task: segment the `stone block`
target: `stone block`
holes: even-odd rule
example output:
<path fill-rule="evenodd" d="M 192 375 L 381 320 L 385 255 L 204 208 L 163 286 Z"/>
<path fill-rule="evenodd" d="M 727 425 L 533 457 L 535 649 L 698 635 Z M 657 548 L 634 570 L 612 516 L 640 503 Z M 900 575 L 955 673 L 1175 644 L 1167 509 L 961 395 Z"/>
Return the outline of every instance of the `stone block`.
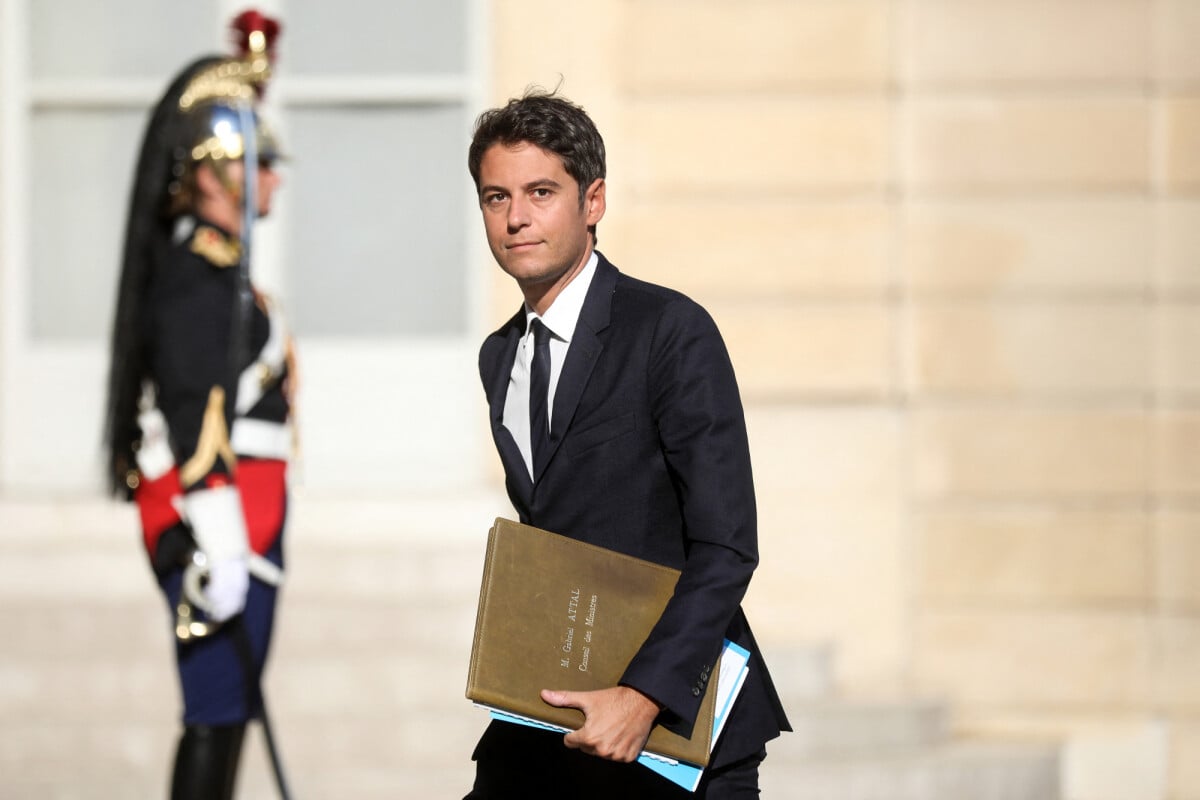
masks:
<path fill-rule="evenodd" d="M 998 709 L 1053 707 L 1060 709 L 1132 709 L 1152 700 L 1154 637 L 1149 623 L 1142 613 L 1109 611 L 1068 611 L 1045 608 L 1006 609 L 993 607 L 962 610 L 925 609 L 916 614 L 914 671 L 918 685 L 965 705 Z"/>
<path fill-rule="evenodd" d="M 504 103 L 509 97 L 520 96 L 528 86 L 536 84 L 550 91 L 560 84 L 565 96 L 595 112 L 597 104 L 605 105 L 613 89 L 612 77 L 623 56 L 620 4 L 614 0 L 606 0 L 584 6 L 547 0 L 513 0 L 491 8 L 489 29 L 479 34 L 481 45 L 484 40 L 491 51 L 489 84 L 492 88 L 492 103 Z M 587 46 L 582 46 L 576 36 L 562 35 L 566 31 L 587 31 Z"/>
<path fill-rule="evenodd" d="M 1170 496 L 1193 497 L 1200 494 L 1200 410 L 1165 410 L 1155 418 L 1155 489 L 1157 493 Z"/>
<path fill-rule="evenodd" d="M 477 592 L 482 567 L 487 531 L 495 517 L 481 517 L 476 524 L 480 532 L 478 545 L 438 553 L 411 548 L 364 545 L 354 549 L 331 550 L 298 542 L 293 546 L 289 568 L 289 591 L 311 600 L 361 598 L 392 602 L 403 601 L 414 602 L 461 597 L 461 592 Z"/>
<path fill-rule="evenodd" d="M 1171 727 L 1170 756 L 1168 778 L 1168 796 L 1174 800 L 1200 800 L 1200 721 L 1193 717 L 1185 717 L 1172 720 Z"/>
<path fill-rule="evenodd" d="M 883 0 L 846 0 L 836 3 L 790 3 L 773 0 L 754 0 L 733 5 L 712 0 L 681 4 L 673 0 L 638 1 L 625 3 L 625 57 L 622 61 L 622 84 L 629 93 L 677 92 L 682 93 L 811 89 L 829 86 L 883 90 L 889 77 L 891 5 Z"/>
<path fill-rule="evenodd" d="M 433 564 L 443 570 L 457 558 L 481 557 L 488 530 L 494 518 L 514 513 L 501 485 L 487 484 L 467 490 L 390 492 L 379 494 L 367 491 L 357 493 L 313 491 L 301 486 L 293 491 L 289 506 L 289 534 L 292 546 L 301 552 L 301 561 L 310 547 L 315 554 L 308 559 L 318 565 L 325 554 L 343 553 L 351 559 L 355 553 L 346 553 L 347 530 L 353 530 L 354 545 L 363 549 L 361 554 L 379 550 L 401 550 L 412 556 L 431 559 L 423 567 Z M 480 393 L 480 416 L 486 426 L 485 402 Z M 454 575 L 429 575 L 435 586 L 438 576 L 454 580 Z"/>
<path fill-rule="evenodd" d="M 165 641 L 158 652 L 131 652 L 124 655 L 88 659 L 80 650 L 70 659 L 25 658 L 0 660 L 0 707 L 7 718 L 69 724 L 74 721 L 110 721 L 118 718 L 132 722 L 152 722 L 156 720 L 174 718 L 178 699 L 178 685 L 174 677 L 173 658 L 169 643 Z"/>
<path fill-rule="evenodd" d="M 764 646 L 763 650 L 772 678 L 786 710 L 794 704 L 804 702 L 816 702 L 823 698 L 828 698 L 833 690 L 833 649 L 828 643 L 800 645 L 777 643 Z M 756 637 L 762 646 L 762 637 L 756 630 Z"/>
<path fill-rule="evenodd" d="M 91 597 L 26 597 L 18 602 L 7 597 L 0 605 L 0 629 L 4 638 L 3 658 L 15 661 L 46 659 L 73 660 L 85 653 L 98 660 L 139 653 L 146 654 L 152 663 L 161 663 L 165 669 L 171 656 L 172 613 L 156 587 L 147 579 L 141 595 L 134 600 L 110 599 L 98 592 Z"/>
<path fill-rule="evenodd" d="M 1200 127 L 1200 95 L 1194 94 L 1185 96 L 1171 96 L 1163 100 L 1165 123 L 1165 187 L 1169 192 L 1195 194 L 1200 188 Z"/>
<path fill-rule="evenodd" d="M 1036 85 L 1047 84 L 1113 82 L 1131 83 L 1145 80 L 1150 72 L 1152 4 L 1149 0 L 1057 0 L 1051 4 L 1034 0 L 1008 0 L 1000 4 L 989 0 L 924 0 L 907 4 L 902 33 L 906 80 L 919 87 L 1017 83 Z"/>
<path fill-rule="evenodd" d="M 471 574 L 472 567 L 465 562 L 460 569 L 473 580 L 452 592 L 443 593 L 427 591 L 409 599 L 382 595 L 372 598 L 288 591 L 276 629 L 276 650 L 292 658 L 306 660 L 335 652 L 349 661 L 362 657 L 382 654 L 400 656 L 418 647 L 432 659 L 452 660 L 468 658 L 473 633 L 480 574 Z"/>
<path fill-rule="evenodd" d="M 770 298 L 797 296 L 821 298 L 866 295 L 882 299 L 888 285 L 891 242 L 891 212 L 882 201 L 844 202 L 765 200 L 746 203 L 731 199 L 637 203 L 625 213 L 619 227 L 602 224 L 602 240 L 618 241 L 621 252 L 629 254 L 629 263 L 617 265 L 633 275 L 680 290 L 696 298 Z M 728 237 L 715 237 L 705 234 L 716 229 L 732 232 Z"/>
<path fill-rule="evenodd" d="M 318 792 L 316 786 L 332 790 L 338 777 L 349 786 L 373 778 L 403 784 L 429 771 L 443 776 L 442 791 L 429 794 L 397 793 L 378 797 L 443 797 L 448 786 L 463 795 L 469 790 L 475 767 L 469 756 L 487 723 L 487 714 L 460 696 L 461 703 L 454 707 L 423 712 L 399 712 L 388 707 L 373 715 L 337 714 L 314 716 L 278 712 L 275 716 L 285 763 L 294 775 L 296 788 L 305 787 L 304 796 L 325 797 L 348 796 L 344 791 Z M 272 797 L 272 792 L 264 791 L 252 797 Z"/>
<path fill-rule="evenodd" d="M 444 648 L 434 653 L 417 652 L 343 653 L 332 649 L 322 656 L 307 654 L 289 659 L 281 653 L 280 663 L 271 676 L 271 694 L 276 705 L 298 715 L 319 716 L 375 717 L 390 715 L 397 717 L 413 712 L 455 708 L 464 695 L 470 653 L 468 640 L 467 647 L 449 657 Z M 463 699 L 466 708 L 471 705 Z"/>
<path fill-rule="evenodd" d="M 989 800 L 1060 800 L 1058 755 L 1055 747 L 1044 744 L 963 742 L 950 744 L 924 751 L 898 754 L 883 758 L 839 758 L 773 762 L 770 756 L 763 764 L 760 783 L 763 796 L 778 800 Z"/>
<path fill-rule="evenodd" d="M 917 193 L 1021 191 L 1028 192 L 1141 190 L 1149 184 L 1150 116 L 1148 101 L 1138 97 L 1081 96 L 1029 97 L 949 97 L 915 99 L 910 103 L 901 166 L 904 181 Z"/>
<path fill-rule="evenodd" d="M 1200 39 L 1200 5 L 1192 0 L 1159 0 L 1157 6 L 1156 77 L 1169 83 L 1200 83 L 1200 52 L 1195 45 Z"/>
<path fill-rule="evenodd" d="M 1155 702 L 1177 713 L 1197 714 L 1200 710 L 1200 654 L 1200 614 L 1161 615 L 1155 621 L 1155 634 L 1159 662 L 1157 666 Z"/>
<path fill-rule="evenodd" d="M 852 192 L 881 191 L 891 177 L 890 104 L 885 99 L 766 97 L 745 96 L 735 98 L 634 100 L 627 105 L 622 127 L 627 137 L 627 161 L 621 163 L 638 196 L 659 196 L 663 192 L 692 195 L 698 192 L 736 192 L 742 198 L 746 192 L 789 193 L 818 190 Z"/>
<path fill-rule="evenodd" d="M 1152 598 L 1151 555 L 1155 550 L 1147 517 L 1143 511 L 1102 511 L 1030 508 L 1026 509 L 929 510 L 917 514 L 914 521 L 916 560 L 916 593 L 934 603 L 970 605 L 983 604 L 1144 604 Z M 1079 556 L 1086 552 L 1087 568 L 1080 569 Z M 1200 538 L 1196 545 L 1200 556 Z"/>
<path fill-rule="evenodd" d="M 946 302 L 927 301 L 915 304 L 912 311 L 914 348 L 914 391 L 917 395 L 950 396 L 975 395 L 1010 396 L 1067 395 L 1081 398 L 1106 394 L 1140 397 L 1150 381 L 1151 332 L 1147 307 L 1136 299 L 1125 302 L 1064 303 Z"/>
<path fill-rule="evenodd" d="M 98 597 L 111 601 L 131 602 L 150 597 L 157 589 L 142 546 L 138 527 L 135 522 L 124 534 L 122 540 L 109 540 L 77 534 L 60 535 L 53 539 L 10 549 L 0 561 L 0 602 L 52 601 L 72 598 L 85 603 Z"/>
<path fill-rule="evenodd" d="M 1104 727 L 1093 726 L 1072 736 L 1063 752 L 1064 800 L 1127 800 L 1131 798 L 1165 798 L 1168 738 L 1165 726 L 1158 722 L 1141 721 Z"/>
<path fill-rule="evenodd" d="M 913 414 L 912 442 L 914 457 L 913 487 L 918 497 L 930 499 L 1142 497 L 1148 489 L 1152 478 L 1148 444 L 1151 428 L 1144 414 L 1137 410 L 948 409 L 919 411 Z"/>
<path fill-rule="evenodd" d="M 0 769 L 4 774 L 4 796 L 16 798 L 58 798 L 73 800 L 77 798 L 147 798 L 164 796 L 168 789 L 175 741 L 178 734 L 177 721 L 164 715 L 161 723 L 123 720 L 119 712 L 103 720 L 46 721 L 35 715 L 18 719 L 6 714 L 0 726 Z"/>
<path fill-rule="evenodd" d="M 1195 613 L 1200 612 L 1200 511 L 1159 509 L 1153 517 L 1155 550 L 1154 568 L 1156 597 L 1160 606 L 1170 611 Z"/>
<path fill-rule="evenodd" d="M 760 493 L 760 563 L 744 605 L 758 638 L 788 647 L 829 641 L 837 655 L 837 677 L 841 687 L 862 688 L 894 685 L 906 657 L 904 614 L 905 581 L 902 570 L 903 536 L 898 507 L 818 507 L 802 502 L 780 503 L 768 493 Z"/>
<path fill-rule="evenodd" d="M 888 756 L 928 749 L 944 742 L 944 709 L 937 701 L 900 697 L 836 697 L 819 700 L 796 700 L 782 695 L 792 731 L 773 744 L 771 757 L 791 761 L 823 759 L 831 760 L 857 756 Z"/>
<path fill-rule="evenodd" d="M 756 486 L 759 493 L 804 504 L 874 506 L 896 502 L 903 490 L 903 430 L 897 413 L 886 408 L 864 407 L 794 407 L 748 403 L 746 414 Z"/>
<path fill-rule="evenodd" d="M 903 280 L 916 293 L 1021 293 L 1043 291 L 1143 291 L 1149 282 L 1154 230 L 1151 202 L 1143 198 L 1050 200 L 957 198 L 953 202 L 915 201 L 906 207 L 901 221 L 900 248 Z"/>
<path fill-rule="evenodd" d="M 140 525 L 136 505 L 112 500 L 97 493 L 68 494 L 58 497 L 51 503 L 44 497 L 12 491 L 5 493 L 0 510 L 3 514 L 4 541 L 21 553 L 48 553 L 83 546 L 93 550 L 119 553 L 140 552 Z"/>
<path fill-rule="evenodd" d="M 1200 303 L 1182 301 L 1163 303 L 1155 307 L 1155 346 L 1152 350 L 1156 365 L 1155 386 L 1162 397 L 1175 398 L 1200 395 L 1200 360 L 1196 353 L 1196 343 L 1200 341 Z"/>
<path fill-rule="evenodd" d="M 1164 292 L 1193 292 L 1200 288 L 1200 200 L 1171 199 L 1161 202 L 1156 213 L 1156 238 L 1158 245 L 1158 255 L 1156 273 L 1159 286 Z"/>
<path fill-rule="evenodd" d="M 882 304 L 848 302 L 829 306 L 803 303 L 740 304 L 712 302 L 708 306 L 724 335 L 745 400 L 795 398 L 807 395 L 846 398 L 884 398 L 893 390 L 892 315 Z"/>

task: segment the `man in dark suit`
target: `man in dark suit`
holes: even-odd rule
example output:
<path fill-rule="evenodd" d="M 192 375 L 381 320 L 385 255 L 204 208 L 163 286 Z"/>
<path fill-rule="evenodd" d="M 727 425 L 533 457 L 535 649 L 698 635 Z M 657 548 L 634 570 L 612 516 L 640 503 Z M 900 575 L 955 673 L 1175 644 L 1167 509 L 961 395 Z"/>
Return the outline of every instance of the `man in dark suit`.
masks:
<path fill-rule="evenodd" d="M 790 728 L 740 604 L 758 560 L 754 489 L 741 401 L 726 347 L 710 315 L 682 294 L 625 276 L 595 250 L 596 226 L 605 213 L 605 157 L 603 140 L 585 111 L 553 93 L 533 92 L 480 116 L 468 156 L 490 248 L 500 267 L 516 280 L 525 298 L 524 308 L 483 342 L 479 367 L 510 498 L 522 522 L 681 570 L 681 578 L 660 619 L 616 686 L 594 692 L 542 691 L 545 703 L 578 708 L 586 717 L 581 729 L 564 735 L 493 721 L 475 750 L 476 782 L 469 798 L 656 797 L 758 798 L 758 768 L 765 755 L 765 742 Z M 688 793 L 634 762 L 655 723 L 689 736 L 725 637 L 751 651 L 750 670 L 696 794 Z"/>

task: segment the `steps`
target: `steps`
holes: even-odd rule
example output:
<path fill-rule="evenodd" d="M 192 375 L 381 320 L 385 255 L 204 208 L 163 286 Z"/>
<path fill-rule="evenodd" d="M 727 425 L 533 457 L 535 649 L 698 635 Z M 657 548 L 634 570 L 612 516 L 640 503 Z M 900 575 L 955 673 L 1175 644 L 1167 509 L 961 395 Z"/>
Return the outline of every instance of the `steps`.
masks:
<path fill-rule="evenodd" d="M 947 742 L 908 752 L 892 752 L 871 755 L 859 753 L 852 757 L 790 760 L 781 752 L 772 752 L 770 768 L 763 768 L 760 784 L 763 797 L 775 800 L 1056 800 L 1060 797 L 1057 753 L 1053 749 L 1037 746 L 987 743 Z"/>
<path fill-rule="evenodd" d="M 265 688 L 284 761 L 294 793 L 303 798 L 454 798 L 463 796 L 474 775 L 469 755 L 487 719 L 463 697 L 487 523 L 506 508 L 501 499 L 483 494 L 468 498 L 407 498 L 402 502 L 300 499 L 294 506 L 288 546 L 289 569 Z M 130 508 L 102 501 L 0 504 L 0 770 L 0 798 L 156 798 L 164 796 L 177 728 L 178 709 L 168 615 L 141 555 Z M 944 707 L 922 698 L 841 698 L 833 688 L 833 654 L 825 648 L 783 649 L 766 644 L 768 660 L 796 732 L 771 742 L 760 780 L 768 800 L 1058 800 L 1058 753 L 1047 747 L 957 740 L 947 734 Z M 241 798 L 275 797 L 261 735 L 251 732 L 240 780 Z"/>
<path fill-rule="evenodd" d="M 794 731 L 767 744 L 768 756 L 759 776 L 762 796 L 771 800 L 1060 800 L 1058 748 L 1043 744 L 964 740 L 947 731 L 947 708 L 938 700 L 898 694 L 878 696 L 843 696 L 834 689 L 834 658 L 827 648 L 795 648 L 777 653 L 768 648 L 766 655 Z"/>

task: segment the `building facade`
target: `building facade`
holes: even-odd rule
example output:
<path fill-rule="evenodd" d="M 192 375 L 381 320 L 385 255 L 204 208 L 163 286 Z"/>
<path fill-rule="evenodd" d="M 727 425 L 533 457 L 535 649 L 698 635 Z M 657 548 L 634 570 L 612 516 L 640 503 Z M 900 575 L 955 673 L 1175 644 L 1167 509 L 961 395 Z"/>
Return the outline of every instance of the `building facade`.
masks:
<path fill-rule="evenodd" d="M 1200 799 L 1200 335 L 1200 2 L 1178 0 L 599 0 L 585 5 L 539 0 L 329 4 L 278 0 L 286 26 L 272 103 L 295 158 L 277 225 L 264 234 L 262 271 L 289 302 L 307 365 L 302 415 L 307 485 L 315 492 L 468 491 L 497 481 L 473 364 L 478 339 L 520 302 L 483 247 L 464 156 L 474 114 L 535 84 L 560 90 L 592 113 L 609 145 L 608 213 L 600 228 L 600 250 L 632 275 L 683 289 L 709 308 L 728 340 L 746 401 L 761 509 L 762 566 L 746 606 L 769 646 L 830 643 L 847 690 L 897 689 L 942 695 L 952 702 L 954 728 L 968 734 L 1063 737 L 1068 798 Z M 0 2 L 1 337 L 0 492 L 6 497 L 99 490 L 87 461 L 97 450 L 108 295 L 140 111 L 182 54 L 218 48 L 229 2 L 190 3 L 168 12 L 148 0 L 117 3 L 181 37 L 133 57 L 118 47 L 124 28 L 90 3 Z M 88 36 L 62 39 L 66 24 L 93 12 Z M 436 397 L 411 391 L 414 373 L 433 378 Z M 362 454 L 350 445 L 366 436 L 380 444 Z"/>

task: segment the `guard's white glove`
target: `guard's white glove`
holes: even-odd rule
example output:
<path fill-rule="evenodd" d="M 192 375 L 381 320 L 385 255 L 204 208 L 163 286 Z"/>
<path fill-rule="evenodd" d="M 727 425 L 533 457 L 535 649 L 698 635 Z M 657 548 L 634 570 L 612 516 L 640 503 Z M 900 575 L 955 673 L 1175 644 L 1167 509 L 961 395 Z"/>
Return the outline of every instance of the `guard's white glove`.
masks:
<path fill-rule="evenodd" d="M 234 557 L 210 563 L 208 569 L 208 580 L 202 591 L 208 604 L 207 613 L 214 622 L 223 622 L 244 611 L 249 584 L 249 574 L 247 560 L 241 557 Z"/>
<path fill-rule="evenodd" d="M 244 609 L 249 585 L 247 533 L 238 490 L 231 485 L 187 493 L 184 497 L 184 509 L 198 546 L 205 556 L 208 580 L 202 591 L 205 602 L 199 604 L 215 622 L 224 622 Z"/>

